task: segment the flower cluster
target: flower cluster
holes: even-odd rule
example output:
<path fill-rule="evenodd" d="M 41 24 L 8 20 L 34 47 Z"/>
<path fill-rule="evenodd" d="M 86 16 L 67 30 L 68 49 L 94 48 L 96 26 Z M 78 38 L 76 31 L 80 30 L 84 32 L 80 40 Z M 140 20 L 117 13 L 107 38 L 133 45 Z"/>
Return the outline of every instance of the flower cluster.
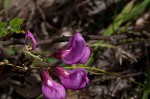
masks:
<path fill-rule="evenodd" d="M 89 80 L 87 76 L 87 72 L 86 70 L 82 68 L 78 68 L 71 70 L 67 70 L 60 66 L 56 66 L 51 68 L 53 74 L 54 74 L 60 78 L 61 84 L 58 83 L 52 79 L 47 70 L 43 69 L 41 69 L 41 73 L 40 71 L 42 82 L 42 92 L 45 99 L 65 99 L 66 93 L 65 89 L 74 90 L 78 90 L 83 88 L 88 84 Z M 81 64 L 86 63 L 90 55 L 90 50 L 81 34 L 80 33 L 76 33 L 69 41 L 66 49 L 57 49 L 52 52 L 51 56 L 52 56 L 58 59 L 61 59 L 64 63 L 69 64 Z M 34 37 L 31 32 L 27 31 L 25 39 L 26 41 L 30 38 L 31 39 L 33 43 L 32 50 L 36 48 L 36 41 Z"/>

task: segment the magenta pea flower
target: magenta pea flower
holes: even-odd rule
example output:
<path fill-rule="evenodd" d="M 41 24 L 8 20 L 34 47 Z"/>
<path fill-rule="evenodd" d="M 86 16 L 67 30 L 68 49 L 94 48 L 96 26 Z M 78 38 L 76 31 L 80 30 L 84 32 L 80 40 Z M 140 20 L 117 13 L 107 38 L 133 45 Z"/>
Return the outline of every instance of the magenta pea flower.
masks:
<path fill-rule="evenodd" d="M 66 89 L 74 90 L 78 90 L 84 88 L 89 82 L 89 80 L 87 76 L 87 71 L 85 69 L 81 68 L 77 68 L 73 70 L 66 70 L 62 67 L 58 66 L 56 68 L 55 66 L 53 70 L 54 72 L 54 73 L 60 77 L 61 82 Z"/>
<path fill-rule="evenodd" d="M 65 99 L 66 95 L 66 92 L 64 87 L 60 84 L 54 81 L 50 76 L 48 72 L 49 71 L 47 71 L 43 69 L 41 71 L 42 87 L 42 92 L 45 99 Z"/>
<path fill-rule="evenodd" d="M 80 64 L 80 63 L 82 64 L 86 62 L 87 62 L 88 59 L 90 55 L 90 50 L 88 46 L 87 46 L 85 41 L 81 34 L 80 33 L 76 33 L 70 40 L 69 42 L 66 50 L 60 49 L 55 50 L 52 54 L 52 56 L 57 57 L 55 58 L 61 59 L 67 64 Z"/>
<path fill-rule="evenodd" d="M 37 42 L 33 34 L 28 30 L 27 30 L 25 38 L 25 43 L 27 43 L 29 38 L 30 40 L 31 38 L 33 45 L 32 46 L 32 50 L 34 50 L 36 48 Z"/>

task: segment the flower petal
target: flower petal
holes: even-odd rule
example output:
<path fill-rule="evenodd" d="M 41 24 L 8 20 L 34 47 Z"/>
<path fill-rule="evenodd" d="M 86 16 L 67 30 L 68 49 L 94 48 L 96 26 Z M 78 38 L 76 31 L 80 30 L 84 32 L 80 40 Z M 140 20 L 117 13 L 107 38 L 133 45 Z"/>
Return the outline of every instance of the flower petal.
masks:
<path fill-rule="evenodd" d="M 71 37 L 68 43 L 67 49 L 69 49 L 73 46 L 76 36 L 81 36 L 81 37 L 83 36 L 79 33 L 76 33 L 75 35 Z"/>
<path fill-rule="evenodd" d="M 43 83 L 42 86 L 42 92 L 45 99 L 65 99 L 66 94 L 65 90 L 63 86 L 57 83 L 54 84 L 54 86 L 47 86 L 47 84 Z M 54 83 L 54 82 L 53 81 L 53 83 Z"/>
<path fill-rule="evenodd" d="M 63 86 L 60 84 L 56 82 L 51 78 L 49 74 L 46 70 L 42 69 L 41 71 L 42 85 L 42 92 L 45 99 L 65 99 L 66 93 L 66 92 Z"/>
<path fill-rule="evenodd" d="M 58 49 L 57 49 L 51 54 L 50 55 L 55 57 L 55 58 L 63 60 L 66 64 L 80 64 L 80 63 L 82 64 L 86 62 L 87 62 L 88 59 L 90 55 L 90 50 L 88 46 L 86 46 L 86 43 L 84 39 L 80 33 L 76 33 L 70 40 L 68 43 L 68 45 L 66 50 Z"/>
<path fill-rule="evenodd" d="M 85 54 L 79 62 L 79 63 L 83 64 L 87 62 L 89 58 L 90 54 L 90 48 L 87 46 L 86 45 Z"/>
<path fill-rule="evenodd" d="M 61 67 L 57 68 L 57 66 L 55 70 L 57 71 L 55 73 L 59 76 L 62 83 L 65 88 L 72 90 L 77 90 L 81 89 L 85 87 L 89 81 L 88 77 L 87 76 L 87 71 L 86 70 L 82 68 L 78 68 L 73 70 L 68 71 Z"/>
<path fill-rule="evenodd" d="M 25 38 L 25 43 L 27 43 L 27 40 L 30 38 L 31 39 L 33 43 L 32 50 L 34 50 L 36 48 L 37 42 L 33 34 L 28 30 L 27 30 Z"/>
<path fill-rule="evenodd" d="M 77 90 L 81 89 L 85 87 L 89 81 L 88 77 L 87 76 L 87 71 L 85 69 L 81 68 L 76 68 L 78 69 L 71 70 L 70 73 L 69 78 L 61 78 L 61 81 L 65 88 L 72 90 Z"/>
<path fill-rule="evenodd" d="M 78 32 L 71 40 L 70 42 L 69 40 L 69 44 L 66 52 L 63 56 L 64 56 L 63 59 L 63 61 L 67 64 L 73 64 L 78 63 L 79 59 L 80 61 L 81 59 L 85 54 L 85 50 L 84 49 L 86 48 L 86 44 L 84 39 Z M 71 49 L 68 49 L 69 48 Z"/>

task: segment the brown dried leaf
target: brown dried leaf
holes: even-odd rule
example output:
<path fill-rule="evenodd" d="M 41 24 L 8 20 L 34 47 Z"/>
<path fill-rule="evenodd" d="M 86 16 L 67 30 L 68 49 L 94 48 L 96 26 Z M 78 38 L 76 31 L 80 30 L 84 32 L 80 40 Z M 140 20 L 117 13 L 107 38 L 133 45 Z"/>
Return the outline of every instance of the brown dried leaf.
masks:
<path fill-rule="evenodd" d="M 120 65 L 121 65 L 123 61 L 123 59 L 128 60 L 133 63 L 133 62 L 137 62 L 137 61 L 136 57 L 132 54 L 128 52 L 127 52 L 123 49 L 120 47 L 118 47 L 116 53 L 115 52 L 116 61 L 117 59 Z"/>

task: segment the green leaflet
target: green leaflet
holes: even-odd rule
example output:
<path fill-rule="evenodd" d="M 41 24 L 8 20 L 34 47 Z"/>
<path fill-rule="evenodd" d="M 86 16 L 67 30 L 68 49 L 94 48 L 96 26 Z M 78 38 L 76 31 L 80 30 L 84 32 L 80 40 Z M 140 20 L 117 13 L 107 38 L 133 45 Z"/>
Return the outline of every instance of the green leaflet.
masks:
<path fill-rule="evenodd" d="M 23 29 L 22 31 L 20 27 L 23 23 L 24 21 L 24 19 L 21 19 L 17 17 L 13 19 L 9 22 L 10 30 L 16 33 L 21 33 L 19 32 L 24 33 Z"/>
<path fill-rule="evenodd" d="M 5 26 L 8 24 L 5 22 L 0 22 L 0 37 L 4 35 L 7 31 L 6 32 Z"/>

